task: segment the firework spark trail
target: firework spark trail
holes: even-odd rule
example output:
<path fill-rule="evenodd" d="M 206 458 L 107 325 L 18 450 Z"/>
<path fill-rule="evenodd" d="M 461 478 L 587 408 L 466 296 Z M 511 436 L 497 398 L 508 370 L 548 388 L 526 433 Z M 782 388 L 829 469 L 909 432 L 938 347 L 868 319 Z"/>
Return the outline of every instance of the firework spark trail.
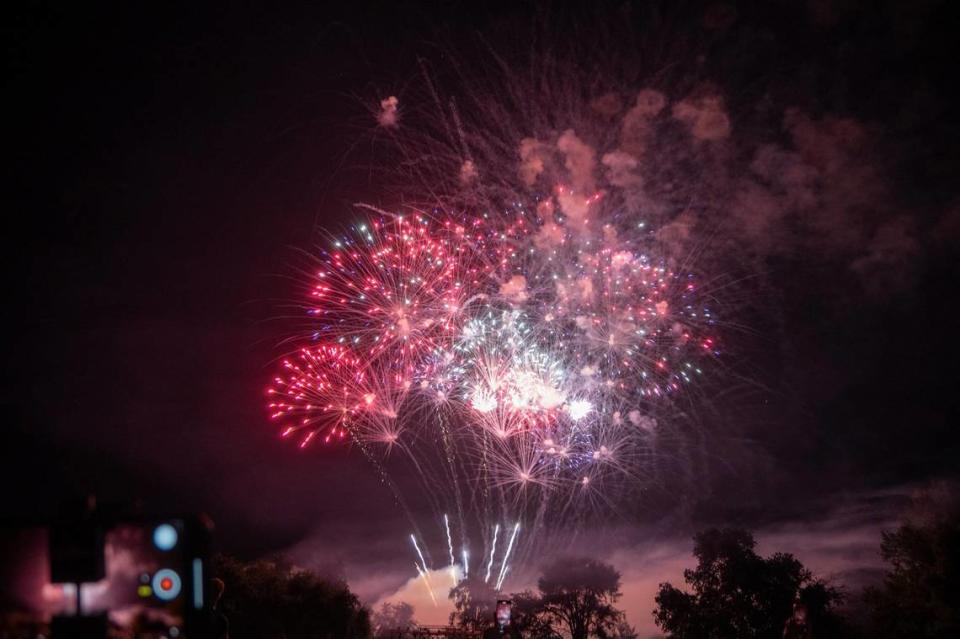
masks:
<path fill-rule="evenodd" d="M 423 567 L 424 572 L 428 571 L 428 567 L 423 555 L 417 542 L 416 537 L 412 534 L 410 534 L 410 539 L 418 556 Z"/>
<path fill-rule="evenodd" d="M 491 548 L 489 561 L 487 566 L 486 573 L 484 580 L 485 582 L 489 582 L 489 580 L 495 556 L 497 540 L 500 527 L 497 523 L 494 528 L 493 542 Z"/>
<path fill-rule="evenodd" d="M 455 559 L 448 515 L 444 513 L 444 522 L 447 541 L 450 561 L 449 567 L 454 587 L 457 585 L 457 578 L 455 566 Z"/>
<path fill-rule="evenodd" d="M 455 452 L 455 447 L 448 423 L 444 415 L 440 414 L 438 420 L 442 439 L 446 453 L 447 470 L 453 487 L 453 495 L 457 509 L 458 521 L 461 530 L 465 530 L 465 521 L 463 505 L 463 499 Z M 452 541 L 450 540 L 449 525 L 447 522 L 447 528 L 448 544 L 450 548 L 451 562 L 451 566 L 455 561 L 453 555 Z M 444 516 L 446 521 L 447 516 L 446 513 Z"/>
<path fill-rule="evenodd" d="M 450 564 L 453 565 L 455 562 L 452 539 L 451 535 L 448 515 L 444 513 L 444 522 L 450 560 Z"/>
<path fill-rule="evenodd" d="M 422 566 L 415 563 L 418 572 L 422 578 L 426 587 L 435 606 L 439 604 L 438 603 L 435 597 L 428 573 L 429 569 L 414 534 L 410 534 L 410 539 L 419 558 Z"/>
<path fill-rule="evenodd" d="M 500 572 L 496 584 L 495 589 L 499 591 L 508 569 L 508 563 L 520 525 L 518 521 L 514 527 L 502 562 Z"/>
<path fill-rule="evenodd" d="M 414 563 L 416 571 L 423 581 L 431 599 L 434 603 L 435 607 L 438 606 L 438 602 L 435 596 L 431 585 L 428 578 L 427 574 L 418 564 Z"/>

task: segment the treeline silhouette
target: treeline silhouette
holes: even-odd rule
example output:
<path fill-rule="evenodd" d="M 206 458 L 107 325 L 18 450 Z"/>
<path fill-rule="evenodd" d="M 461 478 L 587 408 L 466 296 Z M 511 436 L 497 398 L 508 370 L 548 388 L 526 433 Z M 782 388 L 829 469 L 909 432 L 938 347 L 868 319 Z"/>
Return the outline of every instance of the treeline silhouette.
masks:
<path fill-rule="evenodd" d="M 349 589 L 345 581 L 321 577 L 310 571 L 297 568 L 281 557 L 245 562 L 221 555 L 216 562 L 217 575 L 226 585 L 219 608 L 229 621 L 229 639 L 365 639 L 371 636 L 369 612 Z"/>
<path fill-rule="evenodd" d="M 811 573 L 795 556 L 779 552 L 764 558 L 756 553 L 753 534 L 743 529 L 708 529 L 693 536 L 693 552 L 697 565 L 684 571 L 682 587 L 663 582 L 654 600 L 653 619 L 666 637 L 678 639 L 769 639 L 896 638 L 943 639 L 960 637 L 960 513 L 953 491 L 930 492 L 918 499 L 901 526 L 883 534 L 880 553 L 889 566 L 882 582 L 861 592 L 849 592 Z M 217 572 L 228 585 L 221 610 L 230 618 L 230 639 L 401 638 L 426 636 L 427 630 L 416 625 L 414 608 L 406 603 L 386 603 L 372 613 L 363 607 L 344 581 L 324 579 L 277 559 L 247 563 L 221 557 Z M 510 635 L 533 639 L 637 639 L 637 634 L 617 605 L 621 595 L 620 575 L 613 566 L 589 557 L 565 557 L 545 567 L 535 590 L 513 593 L 513 617 Z M 454 608 L 450 618 L 451 636 L 480 637 L 493 626 L 496 600 L 505 596 L 480 579 L 467 579 L 449 592 Z"/>

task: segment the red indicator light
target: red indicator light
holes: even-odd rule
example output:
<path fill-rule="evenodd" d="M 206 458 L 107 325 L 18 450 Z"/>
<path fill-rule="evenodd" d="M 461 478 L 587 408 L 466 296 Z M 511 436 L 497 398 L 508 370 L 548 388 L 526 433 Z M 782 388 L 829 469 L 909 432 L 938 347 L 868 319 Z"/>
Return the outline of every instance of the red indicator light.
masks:
<path fill-rule="evenodd" d="M 173 581 L 169 578 L 163 578 L 160 582 L 160 586 L 162 590 L 169 591 L 173 586 Z"/>

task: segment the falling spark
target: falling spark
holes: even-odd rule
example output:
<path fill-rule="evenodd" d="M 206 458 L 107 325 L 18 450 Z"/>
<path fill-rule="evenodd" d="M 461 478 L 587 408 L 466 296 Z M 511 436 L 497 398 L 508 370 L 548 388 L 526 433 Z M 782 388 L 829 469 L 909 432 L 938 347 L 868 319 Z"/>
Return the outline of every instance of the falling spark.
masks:
<path fill-rule="evenodd" d="M 495 555 L 498 535 L 500 526 L 497 524 L 494 529 L 494 534 L 492 544 L 490 557 L 487 568 L 485 578 L 485 582 L 489 582 L 489 580 Z"/>
<path fill-rule="evenodd" d="M 520 524 L 517 522 L 512 532 L 502 563 L 501 568 L 495 588 L 496 590 L 500 590 L 508 569 L 508 561 L 511 554 Z"/>
<path fill-rule="evenodd" d="M 423 571 L 426 572 L 428 568 L 423 555 L 413 534 L 411 534 L 410 537 L 412 543 L 423 567 Z"/>
<path fill-rule="evenodd" d="M 444 513 L 444 519 L 450 562 L 450 571 L 454 586 L 457 584 L 457 579 L 455 565 L 455 559 L 451 535 L 448 515 Z"/>
<path fill-rule="evenodd" d="M 422 579 L 433 602 L 435 606 L 439 606 L 435 596 L 427 575 L 420 567 L 415 561 L 415 567 L 419 575 Z"/>
<path fill-rule="evenodd" d="M 455 562 L 453 547 L 450 528 L 448 515 L 444 513 L 444 521 L 448 546 L 450 561 L 450 563 L 452 566 Z"/>
<path fill-rule="evenodd" d="M 414 535 L 411 532 L 410 537 L 411 541 L 422 564 L 422 569 L 415 561 L 415 565 L 427 588 L 431 598 L 433 601 L 435 606 L 438 604 L 433 592 L 432 586 L 429 579 L 427 565 Z"/>

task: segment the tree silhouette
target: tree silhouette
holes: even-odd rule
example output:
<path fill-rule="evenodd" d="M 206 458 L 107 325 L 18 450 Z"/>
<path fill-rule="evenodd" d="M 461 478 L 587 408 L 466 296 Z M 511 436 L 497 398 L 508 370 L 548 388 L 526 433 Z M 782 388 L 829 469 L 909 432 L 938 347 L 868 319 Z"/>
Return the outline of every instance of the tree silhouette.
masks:
<path fill-rule="evenodd" d="M 573 639 L 586 639 L 591 636 L 605 638 L 613 635 L 623 619 L 623 613 L 615 608 L 614 604 L 620 597 L 620 575 L 612 566 L 589 558 L 568 558 L 558 560 L 548 566 L 538 582 L 540 615 L 557 633 L 569 635 Z"/>
<path fill-rule="evenodd" d="M 272 639 L 280 636 L 286 639 L 362 639 L 370 636 L 369 614 L 343 581 L 323 579 L 311 572 L 295 568 L 283 559 L 262 560 L 248 563 L 226 557 L 219 557 L 216 563 L 216 574 L 227 584 L 220 607 L 230 620 L 230 635 L 232 639 Z"/>
<path fill-rule="evenodd" d="M 372 614 L 371 623 L 373 630 L 373 636 L 378 639 L 401 635 L 415 626 L 414 616 L 414 608 L 409 603 L 403 602 L 393 603 L 385 602 Z"/>
<path fill-rule="evenodd" d="M 469 630 L 481 630 L 493 624 L 497 599 L 502 596 L 488 583 L 478 578 L 472 577 L 462 581 L 450 591 L 449 598 L 453 600 L 454 611 L 450 614 L 450 624 Z"/>
<path fill-rule="evenodd" d="M 882 533 L 881 555 L 891 566 L 882 586 L 866 590 L 865 600 L 871 613 L 871 636 L 880 638 L 893 637 L 940 638 L 960 636 L 960 506 L 954 488 L 948 485 L 937 485 L 917 497 L 907 521 L 895 531 Z"/>
<path fill-rule="evenodd" d="M 621 619 L 616 625 L 613 633 L 609 635 L 610 639 L 639 639 L 639 636 L 635 628 L 628 623 L 625 619 Z"/>
<path fill-rule="evenodd" d="M 512 624 L 525 639 L 559 639 L 560 635 L 554 631 L 548 620 L 543 616 L 542 603 L 539 595 L 528 591 L 516 593 L 511 596 L 513 601 L 512 616 Z"/>
<path fill-rule="evenodd" d="M 620 576 L 612 566 L 587 558 L 559 559 L 546 568 L 538 583 L 539 593 L 526 591 L 512 595 L 512 632 L 518 632 L 527 639 L 586 639 L 591 636 L 606 639 L 636 639 L 636 634 L 626 622 L 623 613 L 615 608 L 614 604 L 620 596 Z M 455 606 L 449 623 L 466 629 L 480 631 L 493 626 L 496 600 L 505 596 L 480 579 L 467 579 L 449 592 Z"/>
<path fill-rule="evenodd" d="M 657 624 L 672 637 L 681 639 L 692 638 L 732 639 L 755 638 L 782 638 L 788 623 L 788 636 L 804 636 L 812 627 L 817 637 L 837 636 L 842 630 L 841 621 L 834 608 L 842 598 L 837 590 L 818 580 L 790 554 L 777 553 L 765 559 L 754 552 L 755 542 L 750 532 L 734 529 L 722 530 L 710 529 L 694 536 L 694 555 L 699 559 L 696 569 L 684 571 L 684 578 L 692 592 L 685 592 L 667 583 L 661 584 L 656 599 L 657 606 L 653 613 Z"/>

